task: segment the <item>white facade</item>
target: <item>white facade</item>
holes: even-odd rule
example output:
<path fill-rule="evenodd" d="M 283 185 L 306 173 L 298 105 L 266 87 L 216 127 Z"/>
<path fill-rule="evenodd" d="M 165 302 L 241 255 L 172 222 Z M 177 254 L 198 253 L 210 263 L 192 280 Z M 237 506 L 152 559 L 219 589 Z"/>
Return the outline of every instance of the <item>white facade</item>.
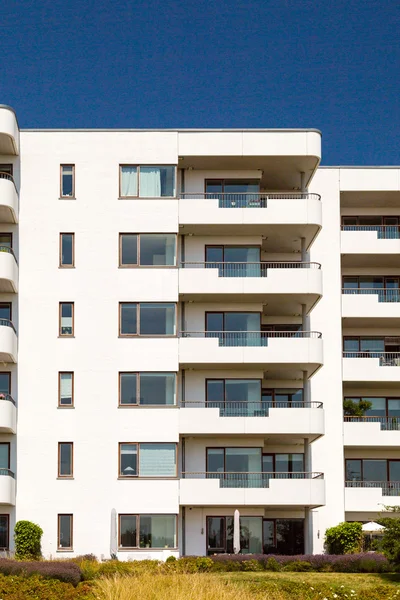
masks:
<path fill-rule="evenodd" d="M 120 559 L 151 558 L 230 551 L 232 517 L 236 508 L 241 512 L 242 551 L 322 553 L 325 529 L 347 519 L 372 520 L 387 504 L 400 505 L 400 476 L 396 479 L 400 440 L 400 392 L 400 232 L 400 168 L 319 168 L 322 135 L 316 130 L 19 131 L 15 114 L 7 106 L 0 109 L 0 385 L 0 547 L 13 550 L 12 530 L 17 519 L 33 520 L 43 528 L 43 554 L 52 557 L 92 553 L 106 558 L 115 553 Z M 343 417 L 343 399 L 375 399 L 364 417 Z M 136 266 L 132 255 L 135 238 L 139 247 Z M 154 234 L 169 234 L 165 242 Z"/>

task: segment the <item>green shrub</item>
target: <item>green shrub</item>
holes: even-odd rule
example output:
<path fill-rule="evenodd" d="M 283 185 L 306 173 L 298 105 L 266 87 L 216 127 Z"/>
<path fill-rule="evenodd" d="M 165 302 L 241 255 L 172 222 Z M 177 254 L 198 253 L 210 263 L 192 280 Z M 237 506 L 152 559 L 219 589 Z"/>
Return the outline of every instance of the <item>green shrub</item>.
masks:
<path fill-rule="evenodd" d="M 269 571 L 276 572 L 278 572 L 282 570 L 282 566 L 275 558 L 271 557 L 266 561 L 265 565 L 265 569 Z"/>
<path fill-rule="evenodd" d="M 242 562 L 242 570 L 245 571 L 253 571 L 251 572 L 257 571 L 261 571 L 263 570 L 263 566 L 258 560 L 254 559 L 250 559 Z"/>
<path fill-rule="evenodd" d="M 284 571 L 295 572 L 303 572 L 312 571 L 313 569 L 312 565 L 307 561 L 294 561 L 286 564 L 283 569 Z"/>
<path fill-rule="evenodd" d="M 385 518 L 381 518 L 378 522 L 385 527 L 384 532 L 379 544 L 381 550 L 388 559 L 391 562 L 396 565 L 400 565 L 400 518 L 393 518 L 387 517 Z"/>
<path fill-rule="evenodd" d="M 129 575 L 132 571 L 131 564 L 127 562 L 115 560 L 110 560 L 103 563 L 99 564 L 98 570 L 95 576 L 104 576 L 108 577 L 116 575 Z"/>
<path fill-rule="evenodd" d="M 175 563 L 177 559 L 176 558 L 174 555 L 170 555 L 166 560 L 165 562 L 168 564 L 173 563 Z"/>
<path fill-rule="evenodd" d="M 355 401 L 348 398 L 343 401 L 343 410 L 345 416 L 364 416 L 366 411 L 372 407 L 372 403 L 370 401 L 364 400 Z"/>
<path fill-rule="evenodd" d="M 325 539 L 325 545 L 329 554 L 350 554 L 359 552 L 361 550 L 362 540 L 362 524 L 358 522 L 343 522 L 336 526 L 326 530 Z"/>
<path fill-rule="evenodd" d="M 201 556 L 196 558 L 196 564 L 198 573 L 199 572 L 206 572 L 211 571 L 212 568 L 214 563 L 213 562 L 211 558 L 207 557 L 201 557 Z"/>
<path fill-rule="evenodd" d="M 32 575 L 28 577 L 22 576 L 7 576 L 0 574 L 0 598 L 7 600 L 25 600 L 29 599 L 36 600 L 95 600 L 95 596 L 89 584 L 80 584 L 77 588 L 69 583 L 61 582 L 55 579 L 44 579 L 37 575 Z"/>
<path fill-rule="evenodd" d="M 41 557 L 41 539 L 43 531 L 38 525 L 29 521 L 25 521 L 21 520 L 16 523 L 14 530 L 14 538 L 16 551 L 15 552 L 15 558 L 22 560 L 33 560 Z"/>

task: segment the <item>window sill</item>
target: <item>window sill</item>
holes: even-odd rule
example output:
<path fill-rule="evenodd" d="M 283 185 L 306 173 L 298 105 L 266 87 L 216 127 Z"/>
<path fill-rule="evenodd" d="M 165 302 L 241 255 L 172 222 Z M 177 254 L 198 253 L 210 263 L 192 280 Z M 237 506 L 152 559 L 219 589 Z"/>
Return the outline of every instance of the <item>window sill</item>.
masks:
<path fill-rule="evenodd" d="M 63 548 L 61 549 L 57 549 L 56 552 L 64 553 L 69 552 L 67 553 L 74 552 L 73 548 Z"/>
<path fill-rule="evenodd" d="M 59 269 L 75 269 L 75 265 L 59 265 Z"/>
<path fill-rule="evenodd" d="M 133 548 L 118 547 L 118 552 L 149 552 L 147 551 L 154 552 L 158 552 L 163 551 L 165 550 L 178 552 L 180 548 L 169 548 L 171 547 L 164 548 L 166 547 L 160 548 L 143 548 L 131 547 Z"/>
<path fill-rule="evenodd" d="M 150 409 L 155 408 L 168 409 L 181 408 L 177 405 L 155 405 L 157 404 L 152 405 L 148 405 L 126 404 L 119 404 L 117 408 L 118 408 L 126 409 L 124 408 L 132 409 Z"/>
<path fill-rule="evenodd" d="M 119 264 L 118 268 L 123 269 L 175 269 L 180 268 L 176 265 L 137 265 Z"/>
<path fill-rule="evenodd" d="M 126 477 L 122 476 L 118 476 L 117 479 L 120 480 L 147 481 L 175 481 L 181 479 L 177 476 L 169 477 L 158 476 L 160 477 L 152 477 L 128 476 Z"/>
<path fill-rule="evenodd" d="M 61 196 L 57 199 L 60 200 L 75 200 L 78 199 L 74 196 L 64 196 L 66 197 Z"/>
<path fill-rule="evenodd" d="M 66 410 L 75 409 L 75 406 L 69 405 L 63 406 L 59 405 L 58 404 L 57 409 L 61 409 L 63 410 L 68 409 Z"/>
<path fill-rule="evenodd" d="M 74 478 L 72 475 L 71 477 L 69 476 L 61 477 L 59 476 L 58 475 L 57 480 L 65 481 L 63 480 L 74 480 Z"/>
<path fill-rule="evenodd" d="M 76 337 L 73 335 L 58 335 L 58 338 L 61 339 L 73 339 Z"/>

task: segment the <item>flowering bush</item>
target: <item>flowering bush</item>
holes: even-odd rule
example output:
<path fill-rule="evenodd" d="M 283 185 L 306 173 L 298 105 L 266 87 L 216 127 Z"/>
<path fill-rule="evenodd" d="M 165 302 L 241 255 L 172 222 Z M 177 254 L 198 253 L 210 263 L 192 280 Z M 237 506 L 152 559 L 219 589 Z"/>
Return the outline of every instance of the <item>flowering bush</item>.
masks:
<path fill-rule="evenodd" d="M 81 580 L 81 571 L 77 564 L 70 561 L 17 561 L 9 559 L 0 559 L 0 574 L 7 575 L 23 575 L 30 576 L 34 574 L 39 575 L 47 579 L 55 579 L 66 583 L 70 583 L 76 586 Z"/>

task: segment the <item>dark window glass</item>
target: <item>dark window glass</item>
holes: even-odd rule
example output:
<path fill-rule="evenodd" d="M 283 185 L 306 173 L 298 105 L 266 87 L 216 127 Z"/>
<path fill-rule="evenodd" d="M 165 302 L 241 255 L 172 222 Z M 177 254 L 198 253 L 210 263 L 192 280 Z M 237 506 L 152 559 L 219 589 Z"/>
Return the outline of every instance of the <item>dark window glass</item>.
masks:
<path fill-rule="evenodd" d="M 140 306 L 140 335 L 175 335 L 175 304 L 171 303 L 142 303 Z"/>
<path fill-rule="evenodd" d="M 137 404 L 137 373 L 120 373 L 120 404 Z"/>
<path fill-rule="evenodd" d="M 120 333 L 123 335 L 132 335 L 137 334 L 137 303 L 122 303 L 120 306 Z"/>
<path fill-rule="evenodd" d="M 1 252 L 3 248 L 12 248 L 12 234 L 10 233 L 0 233 L 0 250 Z"/>
<path fill-rule="evenodd" d="M 298 555 L 304 553 L 304 519 L 276 519 L 276 542 L 277 554 L 288 555 Z"/>
<path fill-rule="evenodd" d="M 61 236 L 61 266 L 74 266 L 74 234 L 67 233 L 63 233 Z"/>
<path fill-rule="evenodd" d="M 120 546 L 129 548 L 132 547 L 137 547 L 137 517 L 134 515 L 120 515 Z"/>
<path fill-rule="evenodd" d="M 176 394 L 175 388 L 176 384 L 176 377 L 174 373 L 142 373 L 140 376 L 140 405 L 174 405 Z"/>
<path fill-rule="evenodd" d="M 138 236 L 135 234 L 121 234 L 121 265 L 138 265 Z"/>
<path fill-rule="evenodd" d="M 72 470 L 73 450 L 73 443 L 59 443 L 59 477 L 66 476 L 72 476 L 73 474 Z"/>
<path fill-rule="evenodd" d="M 400 481 L 400 461 L 394 460 L 389 460 L 389 480 L 395 482 L 396 482 Z"/>
<path fill-rule="evenodd" d="M 60 335 L 73 335 L 73 303 L 60 303 L 61 310 L 60 311 L 60 317 L 61 321 L 60 326 Z"/>
<path fill-rule="evenodd" d="M 358 289 L 359 286 L 358 277 L 343 277 L 343 288 L 346 289 Z"/>
<path fill-rule="evenodd" d="M 223 402 L 225 398 L 224 397 L 224 380 L 207 380 L 206 384 L 207 386 L 207 390 L 206 395 L 208 403 L 213 402 Z"/>
<path fill-rule="evenodd" d="M 10 461 L 10 447 L 8 443 L 0 443 L 0 469 L 9 469 Z"/>
<path fill-rule="evenodd" d="M 347 459 L 346 462 L 346 481 L 362 481 L 362 473 L 361 460 L 357 459 Z"/>
<path fill-rule="evenodd" d="M 0 548 L 3 549 L 8 549 L 9 545 L 9 516 L 7 515 L 0 515 Z"/>
<path fill-rule="evenodd" d="M 263 525 L 263 553 L 265 554 L 276 553 L 275 542 L 275 524 L 273 520 L 265 520 L 264 518 Z"/>
<path fill-rule="evenodd" d="M 174 266 L 176 262 L 175 245 L 176 247 L 176 236 L 173 234 L 140 234 L 140 265 L 145 266 Z"/>
<path fill-rule="evenodd" d="M 59 515 L 58 518 L 59 521 L 58 526 L 58 548 L 72 548 L 72 523 L 73 519 L 72 515 Z"/>
<path fill-rule="evenodd" d="M 0 319 L 12 320 L 11 319 L 11 303 L 0 303 Z"/>
<path fill-rule="evenodd" d="M 10 373 L 5 372 L 1 372 L 0 375 L 0 394 L 10 394 Z"/>
<path fill-rule="evenodd" d="M 389 398 L 388 401 L 388 416 L 393 417 L 399 418 L 400 416 L 400 399 L 395 399 Z"/>
<path fill-rule="evenodd" d="M 224 472 L 224 448 L 207 448 L 207 472 L 212 473 L 220 473 Z"/>
<path fill-rule="evenodd" d="M 61 197 L 74 197 L 74 165 L 61 165 Z"/>
<path fill-rule="evenodd" d="M 363 481 L 387 481 L 387 460 L 363 460 Z"/>
<path fill-rule="evenodd" d="M 138 448 L 137 444 L 120 444 L 120 476 L 126 477 L 137 476 L 138 474 Z"/>

